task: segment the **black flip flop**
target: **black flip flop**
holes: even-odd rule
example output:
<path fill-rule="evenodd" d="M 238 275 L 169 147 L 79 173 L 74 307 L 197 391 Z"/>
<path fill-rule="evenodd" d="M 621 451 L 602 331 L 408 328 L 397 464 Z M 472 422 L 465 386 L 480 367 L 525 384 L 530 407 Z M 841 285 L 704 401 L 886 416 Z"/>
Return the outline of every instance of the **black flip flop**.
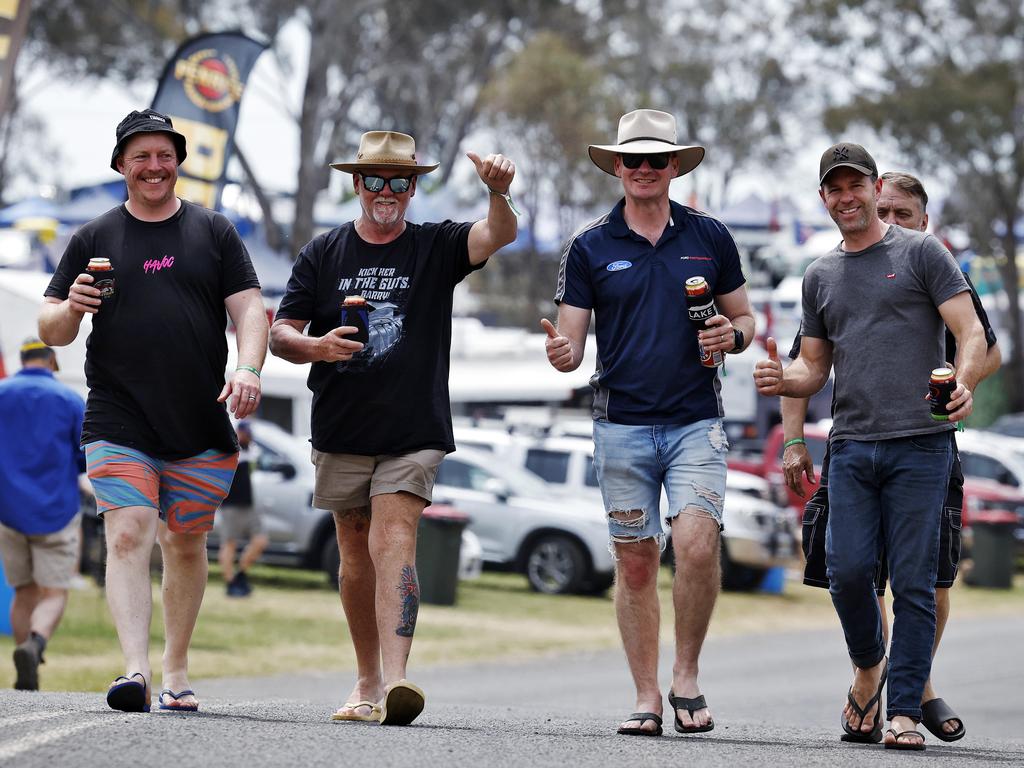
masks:
<path fill-rule="evenodd" d="M 622 727 L 618 728 L 617 733 L 623 735 L 648 737 L 661 736 L 663 732 L 663 722 L 661 717 L 655 713 L 647 712 L 637 712 L 631 714 L 624 722 L 640 721 L 638 728 L 626 728 Z M 652 721 L 656 723 L 656 728 L 652 730 L 648 729 L 643 729 L 643 725 L 648 721 Z"/>
<path fill-rule="evenodd" d="M 139 672 L 126 676 L 118 676 L 108 690 L 106 696 L 107 704 L 113 709 L 128 712 L 150 712 L 150 705 L 148 698 L 148 688 L 145 676 Z"/>
<path fill-rule="evenodd" d="M 854 729 L 844 717 L 841 723 L 845 734 L 840 737 L 842 742 L 853 743 L 865 743 L 876 744 L 882 741 L 881 699 L 887 678 L 888 666 L 887 658 L 875 693 L 863 707 L 858 704 L 852 694 L 852 685 L 848 692 L 848 702 L 859 718 L 858 725 L 862 723 L 867 714 L 877 706 L 875 721 L 872 731 L 865 733 L 858 728 Z"/>
<path fill-rule="evenodd" d="M 670 690 L 668 700 L 674 714 L 674 727 L 677 732 L 685 734 L 691 734 L 708 732 L 714 729 L 716 723 L 712 720 L 704 726 L 694 727 L 684 726 L 678 715 L 678 709 L 685 709 L 692 719 L 694 712 L 707 707 L 704 696 L 700 695 L 695 698 L 676 697 Z"/>
<path fill-rule="evenodd" d="M 936 698 L 922 704 L 922 718 L 921 723 L 937 738 L 946 742 L 951 742 L 959 740 L 967 733 L 963 721 L 942 698 Z M 943 725 L 950 720 L 956 721 L 959 725 L 957 729 L 950 733 L 943 730 Z"/>
<path fill-rule="evenodd" d="M 883 744 L 886 749 L 913 751 L 925 751 L 924 736 L 918 730 L 907 730 L 898 732 L 894 729 L 890 728 L 885 732 L 893 734 L 895 742 Z M 906 736 L 918 736 L 922 739 L 919 743 L 917 740 L 905 742 L 901 741 L 901 738 Z"/>

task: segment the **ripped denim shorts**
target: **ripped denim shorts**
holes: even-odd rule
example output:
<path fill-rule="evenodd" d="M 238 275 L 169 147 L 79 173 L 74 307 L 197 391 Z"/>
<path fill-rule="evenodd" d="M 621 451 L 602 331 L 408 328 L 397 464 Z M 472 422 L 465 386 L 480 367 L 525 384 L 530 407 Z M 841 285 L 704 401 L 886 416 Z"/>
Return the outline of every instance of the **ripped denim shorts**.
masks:
<path fill-rule="evenodd" d="M 667 525 L 686 507 L 695 507 L 715 520 L 722 530 L 722 510 L 726 480 L 726 458 L 728 443 L 721 418 L 713 418 L 686 425 L 631 426 L 601 421 L 594 422 L 595 468 L 604 501 L 611 541 L 657 538 L 660 547 L 664 547 L 665 537 L 661 522 L 663 516 Z M 611 517 L 613 511 L 641 510 L 642 514 L 638 520 L 624 523 Z M 662 516 L 661 510 L 661 486 L 666 490 L 668 504 Z"/>

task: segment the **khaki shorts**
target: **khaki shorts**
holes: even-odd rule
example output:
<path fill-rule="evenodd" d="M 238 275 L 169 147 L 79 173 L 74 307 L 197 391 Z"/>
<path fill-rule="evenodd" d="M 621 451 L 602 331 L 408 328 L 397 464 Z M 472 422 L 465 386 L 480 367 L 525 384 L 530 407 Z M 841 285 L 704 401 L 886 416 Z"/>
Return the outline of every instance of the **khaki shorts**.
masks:
<path fill-rule="evenodd" d="M 371 497 L 382 494 L 406 492 L 422 498 L 429 504 L 438 467 L 446 454 L 441 449 L 427 449 L 400 455 L 367 456 L 351 454 L 324 453 L 313 449 L 312 456 L 315 472 L 314 507 L 335 511 L 369 507 Z"/>
<path fill-rule="evenodd" d="M 69 589 L 72 581 L 78 570 L 81 520 L 80 515 L 76 515 L 63 530 L 48 534 L 27 535 L 0 524 L 0 554 L 2 558 L 6 580 L 11 587 L 18 588 L 32 584 L 53 589 Z"/>
<path fill-rule="evenodd" d="M 222 540 L 233 540 L 253 538 L 262 532 L 262 524 L 261 517 L 254 507 L 250 506 L 222 506 L 219 511 L 222 532 L 221 536 Z"/>

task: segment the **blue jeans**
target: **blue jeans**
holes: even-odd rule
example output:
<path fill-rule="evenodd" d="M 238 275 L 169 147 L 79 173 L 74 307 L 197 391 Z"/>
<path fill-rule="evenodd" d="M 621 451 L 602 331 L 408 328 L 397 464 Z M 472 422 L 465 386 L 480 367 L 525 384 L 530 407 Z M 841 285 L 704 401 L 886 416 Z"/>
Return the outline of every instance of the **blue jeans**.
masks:
<path fill-rule="evenodd" d="M 864 669 L 876 665 L 884 656 L 881 618 L 875 594 L 875 573 L 881 546 L 885 546 L 893 596 L 893 627 L 888 672 L 887 719 L 902 715 L 921 720 L 921 697 L 930 672 L 935 630 L 934 584 L 936 576 L 941 513 L 952 460 L 951 431 L 878 441 L 832 440 L 829 473 L 829 497 L 831 509 L 826 538 L 826 561 L 832 599 L 843 628 L 853 664 Z"/>
<path fill-rule="evenodd" d="M 699 509 L 722 527 L 722 510 L 725 491 L 727 440 L 721 419 L 713 418 L 686 425 L 631 426 L 601 421 L 594 422 L 595 468 L 608 517 L 610 537 L 613 543 L 655 538 L 663 547 L 665 539 L 660 517 L 660 503 L 662 487 L 667 491 L 668 503 L 665 520 L 670 521 L 687 507 Z M 640 510 L 642 514 L 637 521 L 623 522 L 610 517 L 612 511 Z"/>

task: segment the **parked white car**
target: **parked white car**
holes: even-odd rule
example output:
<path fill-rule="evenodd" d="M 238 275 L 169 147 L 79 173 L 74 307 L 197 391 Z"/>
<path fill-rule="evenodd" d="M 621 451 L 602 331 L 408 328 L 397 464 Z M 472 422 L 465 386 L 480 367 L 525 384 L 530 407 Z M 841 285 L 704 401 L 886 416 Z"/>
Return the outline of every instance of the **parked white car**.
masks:
<path fill-rule="evenodd" d="M 340 559 L 331 512 L 313 507 L 314 471 L 310 457 L 311 448 L 308 440 L 294 436 L 270 422 L 249 419 L 252 426 L 255 465 L 252 472 L 254 502 L 262 517 L 263 528 L 270 540 L 260 562 L 324 571 L 331 583 L 337 582 Z M 459 578 L 472 578 L 479 575 L 482 559 L 481 544 L 467 528 L 463 533 L 460 551 Z M 208 550 L 215 553 L 219 547 L 220 515 L 216 515 L 214 529 L 208 536 Z"/>
<path fill-rule="evenodd" d="M 600 594 L 612 584 L 614 563 L 608 547 L 607 528 L 599 507 L 569 496 L 531 474 L 490 452 L 461 447 L 442 462 L 435 481 L 434 499 L 451 503 L 470 516 L 469 529 L 480 539 L 485 563 L 525 574 L 532 589 L 549 594 L 581 593 Z"/>
<path fill-rule="evenodd" d="M 769 568 L 793 564 L 798 556 L 797 524 L 792 511 L 773 502 L 767 482 L 756 475 L 730 470 L 727 475 L 726 492 L 723 509 L 722 575 L 724 588 L 740 590 L 756 588 Z M 583 501 L 601 517 L 605 542 L 608 537 L 603 511 L 603 503 L 594 468 L 592 439 L 580 437 L 534 437 L 491 429 L 456 427 L 455 435 L 460 454 L 464 446 L 484 447 L 492 451 L 502 462 L 522 467 L 554 486 Z M 667 512 L 667 499 L 662 493 L 662 513 Z"/>

